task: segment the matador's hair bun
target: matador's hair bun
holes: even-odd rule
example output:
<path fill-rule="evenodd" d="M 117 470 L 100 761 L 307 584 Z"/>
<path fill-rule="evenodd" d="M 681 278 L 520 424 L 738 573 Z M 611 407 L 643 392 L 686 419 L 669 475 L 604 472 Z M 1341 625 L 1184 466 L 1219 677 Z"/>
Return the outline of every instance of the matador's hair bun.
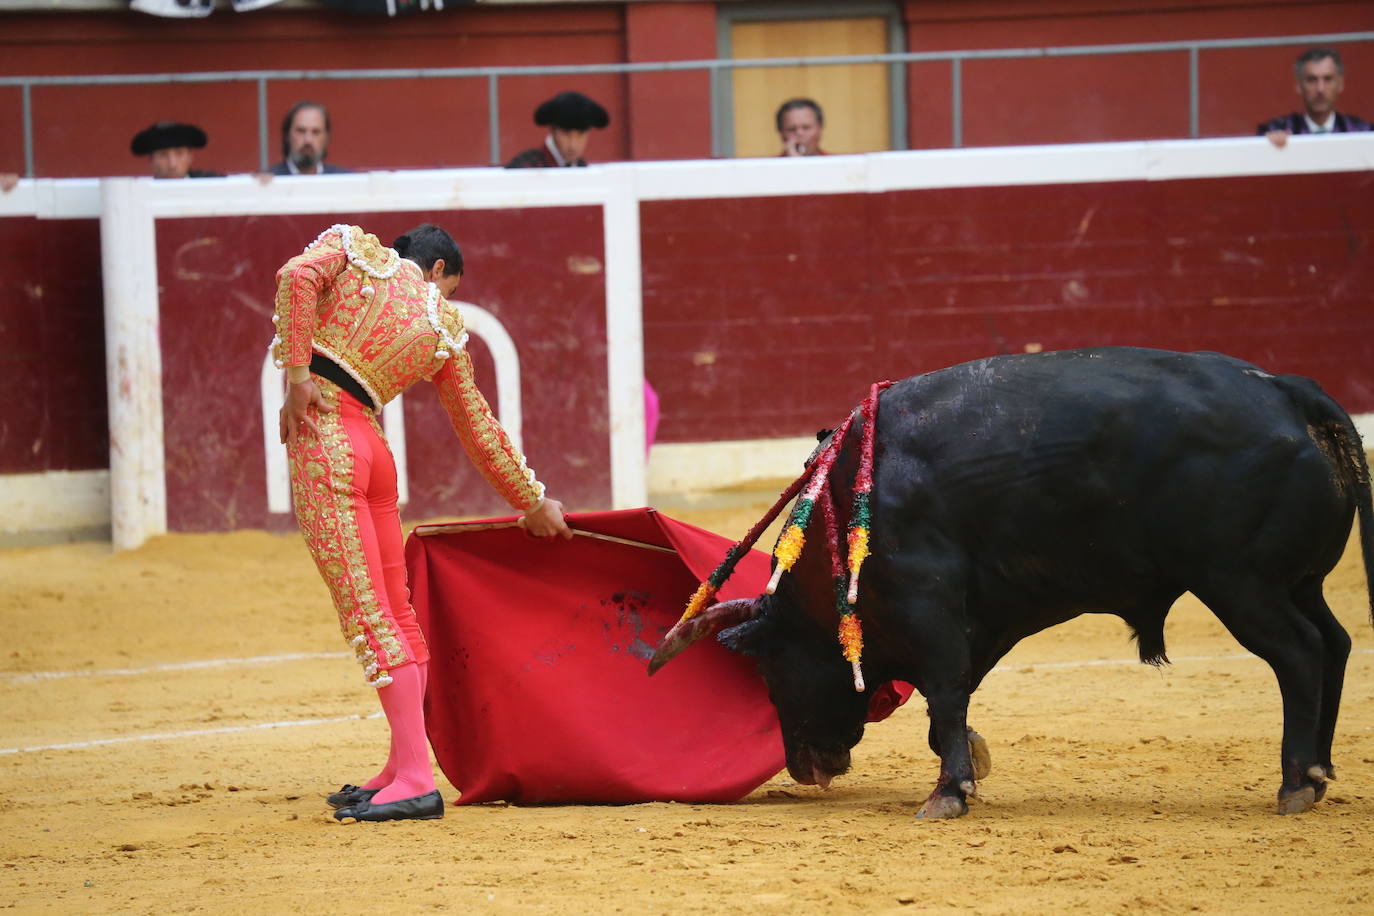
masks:
<path fill-rule="evenodd" d="M 412 229 L 395 239 L 392 246 L 401 256 L 413 261 L 426 273 L 440 259 L 445 260 L 444 275 L 463 274 L 464 266 L 463 255 L 453 238 L 443 229 L 435 225 L 426 223 Z"/>

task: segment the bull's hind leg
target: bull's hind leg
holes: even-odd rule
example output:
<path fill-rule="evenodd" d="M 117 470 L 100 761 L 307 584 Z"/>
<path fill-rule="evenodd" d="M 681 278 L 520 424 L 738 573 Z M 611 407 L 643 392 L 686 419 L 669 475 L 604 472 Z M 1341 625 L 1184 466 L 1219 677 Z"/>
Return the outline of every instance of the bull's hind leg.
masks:
<path fill-rule="evenodd" d="M 1294 590 L 1294 600 L 1305 616 L 1318 630 L 1322 637 L 1324 664 L 1322 674 L 1321 708 L 1318 735 L 1318 749 L 1325 768 L 1325 779 L 1335 779 L 1335 773 L 1331 758 L 1331 749 L 1342 693 L 1345 670 L 1352 643 L 1347 632 L 1331 612 L 1324 598 L 1320 580 L 1312 580 L 1302 584 Z M 1320 800 L 1326 785 L 1319 781 L 1317 795 Z"/>
<path fill-rule="evenodd" d="M 1213 611 L 1238 641 L 1272 667 L 1281 691 L 1284 718 L 1281 758 L 1282 783 L 1278 793 L 1278 813 L 1291 814 L 1308 810 L 1321 795 L 1329 754 L 1321 742 L 1324 674 L 1326 666 L 1326 653 L 1322 632 L 1284 592 L 1248 577 L 1225 577 L 1193 592 Z"/>

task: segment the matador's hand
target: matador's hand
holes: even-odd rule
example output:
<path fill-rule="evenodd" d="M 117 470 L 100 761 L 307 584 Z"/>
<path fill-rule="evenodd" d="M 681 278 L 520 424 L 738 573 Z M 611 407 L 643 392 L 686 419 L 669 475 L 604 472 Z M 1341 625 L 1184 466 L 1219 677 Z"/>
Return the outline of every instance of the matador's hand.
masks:
<path fill-rule="evenodd" d="M 573 533 L 565 522 L 562 503 L 552 498 L 545 498 L 537 508 L 525 515 L 521 521 L 523 527 L 532 534 L 539 537 L 549 537 L 557 535 L 565 539 L 572 539 Z"/>
<path fill-rule="evenodd" d="M 318 436 L 320 431 L 308 415 L 308 410 L 312 407 L 321 412 L 328 412 L 334 409 L 324 398 L 318 387 L 310 378 L 302 382 L 289 384 L 286 400 L 279 414 L 279 433 L 281 443 L 293 443 L 306 427 Z"/>

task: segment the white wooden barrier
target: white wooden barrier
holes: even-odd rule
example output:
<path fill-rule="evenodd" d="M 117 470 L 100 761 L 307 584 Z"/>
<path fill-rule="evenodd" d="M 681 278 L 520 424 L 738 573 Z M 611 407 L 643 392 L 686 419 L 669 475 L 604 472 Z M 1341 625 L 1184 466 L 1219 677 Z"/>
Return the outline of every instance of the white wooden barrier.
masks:
<path fill-rule="evenodd" d="M 643 460 L 642 341 L 639 206 L 640 201 L 876 192 L 917 189 L 1369 171 L 1374 167 L 1374 133 L 1294 139 L 1282 151 L 1258 138 L 918 151 L 780 161 L 775 159 L 634 163 L 569 170 L 468 170 L 378 173 L 277 180 L 266 186 L 247 176 L 212 181 L 168 182 L 128 178 L 25 181 L 0 199 L 0 216 L 100 217 L 102 222 L 111 446 L 109 480 L 110 518 L 116 550 L 133 547 L 166 529 L 166 499 L 163 472 L 154 226 L 156 218 L 595 205 L 603 207 L 612 494 L 615 507 L 645 504 L 649 482 Z M 655 483 L 676 486 L 723 485 L 747 477 L 787 477 L 795 472 L 804 440 L 783 440 L 784 447 L 762 448 L 751 442 L 655 446 Z M 25 505 L 36 503 L 34 486 L 66 487 L 60 476 L 25 475 Z M 0 516 L 13 518 L 14 499 L 0 486 Z M 1374 414 L 1356 418 L 1363 435 L 1374 439 Z"/>

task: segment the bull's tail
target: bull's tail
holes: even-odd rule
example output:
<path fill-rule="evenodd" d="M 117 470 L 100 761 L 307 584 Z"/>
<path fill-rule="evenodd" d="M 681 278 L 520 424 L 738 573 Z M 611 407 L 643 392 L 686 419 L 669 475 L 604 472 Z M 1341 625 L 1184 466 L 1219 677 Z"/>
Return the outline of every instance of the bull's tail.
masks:
<path fill-rule="evenodd" d="M 1359 522 L 1362 556 L 1371 608 L 1371 624 L 1374 624 L 1374 508 L 1371 504 L 1371 491 L 1369 473 L 1363 444 L 1359 435 L 1347 415 L 1345 419 L 1347 446 L 1343 452 L 1349 456 L 1342 470 L 1351 477 L 1351 484 L 1355 493 Z"/>
<path fill-rule="evenodd" d="M 1296 376 L 1280 376 L 1277 380 L 1302 412 L 1313 440 L 1331 459 L 1342 485 L 1354 496 L 1359 522 L 1361 549 L 1370 603 L 1371 623 L 1374 623 L 1374 505 L 1371 501 L 1370 476 L 1363 443 L 1349 415 L 1312 380 Z"/>

